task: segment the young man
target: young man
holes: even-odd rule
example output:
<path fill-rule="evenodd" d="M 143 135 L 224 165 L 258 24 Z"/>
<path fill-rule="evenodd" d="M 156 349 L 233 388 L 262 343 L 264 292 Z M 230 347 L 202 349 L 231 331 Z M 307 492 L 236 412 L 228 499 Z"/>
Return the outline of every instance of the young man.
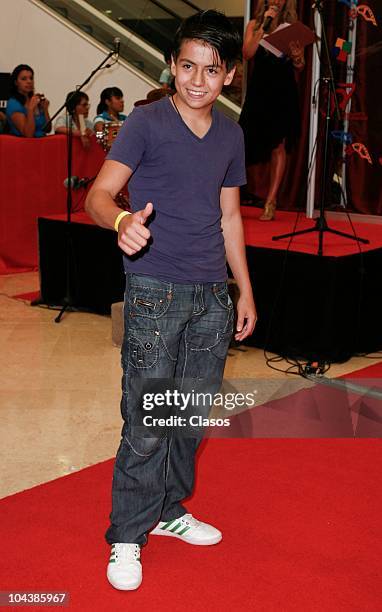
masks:
<path fill-rule="evenodd" d="M 256 314 L 247 267 L 239 200 L 239 186 L 246 182 L 243 137 L 238 125 L 212 108 L 223 87 L 231 83 L 240 46 L 239 37 L 225 16 L 210 9 L 190 17 L 181 26 L 176 35 L 171 70 L 175 78 L 176 95 L 134 110 L 125 122 L 88 197 L 86 209 L 100 226 L 118 230 L 118 244 L 123 251 L 127 282 L 125 298 L 125 335 L 122 351 L 123 378 L 121 408 L 124 424 L 114 471 L 111 523 L 105 538 L 113 546 L 106 576 L 116 589 L 135 590 L 141 583 L 140 547 L 145 544 L 148 533 L 177 537 L 190 544 L 209 545 L 218 543 L 223 538 L 219 530 L 192 517 L 181 503 L 192 492 L 195 454 L 200 436 L 160 435 L 156 437 L 140 436 L 133 424 L 142 408 L 142 385 L 151 380 L 178 380 L 182 386 L 222 380 L 226 356 L 233 328 L 233 307 L 227 291 L 226 257 L 240 290 L 237 312 L 236 340 L 242 340 L 253 332 Z M 133 214 L 119 211 L 113 199 L 128 180 Z"/>

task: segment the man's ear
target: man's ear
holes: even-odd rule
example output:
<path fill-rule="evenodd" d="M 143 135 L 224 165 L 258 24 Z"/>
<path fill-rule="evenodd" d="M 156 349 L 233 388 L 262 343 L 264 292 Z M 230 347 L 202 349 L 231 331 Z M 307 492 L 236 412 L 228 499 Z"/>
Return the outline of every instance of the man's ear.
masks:
<path fill-rule="evenodd" d="M 230 72 L 228 72 L 225 78 L 224 82 L 224 86 L 230 85 L 231 84 L 235 74 L 236 70 L 236 66 L 234 66 Z"/>

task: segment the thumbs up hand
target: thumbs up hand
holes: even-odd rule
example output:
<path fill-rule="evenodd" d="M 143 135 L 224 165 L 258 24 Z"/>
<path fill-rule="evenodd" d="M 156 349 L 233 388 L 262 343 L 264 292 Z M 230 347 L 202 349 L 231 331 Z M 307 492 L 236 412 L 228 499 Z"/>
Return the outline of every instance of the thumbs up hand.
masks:
<path fill-rule="evenodd" d="M 149 216 L 152 214 L 153 210 L 153 204 L 149 201 L 144 209 L 135 213 L 135 216 L 137 216 L 137 219 L 140 219 L 140 222 L 143 226 L 145 224 Z"/>
<path fill-rule="evenodd" d="M 126 215 L 120 222 L 118 230 L 118 246 L 128 255 L 134 255 L 146 246 L 151 234 L 149 230 L 145 225 L 153 210 L 153 204 L 150 202 L 146 204 L 145 208 L 130 215 Z"/>

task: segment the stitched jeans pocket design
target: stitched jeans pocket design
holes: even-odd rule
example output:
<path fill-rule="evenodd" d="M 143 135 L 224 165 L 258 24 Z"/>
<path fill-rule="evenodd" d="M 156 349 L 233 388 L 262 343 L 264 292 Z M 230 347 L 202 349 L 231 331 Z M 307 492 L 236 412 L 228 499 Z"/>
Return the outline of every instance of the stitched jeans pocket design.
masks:
<path fill-rule="evenodd" d="M 155 366 L 159 357 L 159 335 L 156 334 L 154 330 L 139 330 L 139 338 L 136 332 L 138 330 L 136 330 L 134 335 L 130 334 L 128 339 L 129 355 L 129 362 L 131 366 L 137 369 L 147 369 Z"/>

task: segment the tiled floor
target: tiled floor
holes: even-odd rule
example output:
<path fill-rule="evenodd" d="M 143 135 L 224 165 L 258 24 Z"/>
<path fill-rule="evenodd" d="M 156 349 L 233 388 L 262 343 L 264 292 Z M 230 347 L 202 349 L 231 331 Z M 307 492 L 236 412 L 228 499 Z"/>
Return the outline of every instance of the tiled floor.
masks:
<path fill-rule="evenodd" d="M 0 276 L 0 340 L 2 348 L 0 359 L 1 382 L 0 391 L 1 430 L 0 437 L 0 458 L 2 469 L 0 497 L 19 491 L 114 456 L 118 442 L 121 424 L 119 411 L 120 359 L 119 350 L 111 343 L 111 318 L 86 313 L 67 313 L 59 324 L 54 323 L 55 311 L 32 306 L 9 296 L 38 289 L 38 273 Z M 247 347 L 244 351 L 231 351 L 226 365 L 226 378 L 252 378 L 285 379 L 286 375 L 270 369 L 266 366 L 262 350 Z M 344 364 L 333 364 L 329 376 L 336 376 L 370 365 L 377 360 L 355 358 Z"/>

